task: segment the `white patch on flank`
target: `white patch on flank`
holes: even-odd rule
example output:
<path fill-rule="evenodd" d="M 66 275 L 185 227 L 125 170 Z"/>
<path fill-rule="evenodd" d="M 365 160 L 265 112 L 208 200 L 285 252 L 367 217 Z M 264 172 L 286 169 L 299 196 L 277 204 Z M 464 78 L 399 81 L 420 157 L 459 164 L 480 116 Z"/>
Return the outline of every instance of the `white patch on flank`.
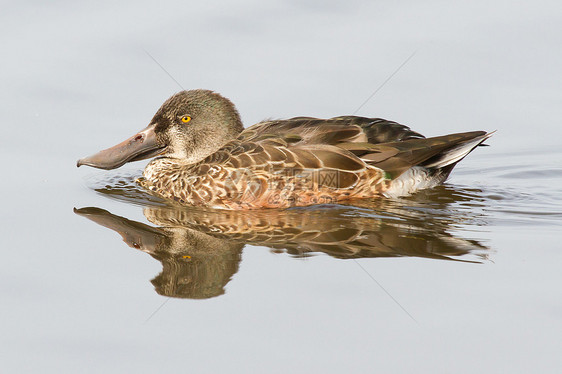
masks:
<path fill-rule="evenodd" d="M 434 187 L 440 183 L 442 178 L 429 178 L 429 172 L 426 168 L 417 166 L 409 169 L 394 180 L 392 182 L 390 186 L 383 194 L 385 197 L 394 198 L 402 196 L 406 196 L 414 193 L 419 190 Z"/>

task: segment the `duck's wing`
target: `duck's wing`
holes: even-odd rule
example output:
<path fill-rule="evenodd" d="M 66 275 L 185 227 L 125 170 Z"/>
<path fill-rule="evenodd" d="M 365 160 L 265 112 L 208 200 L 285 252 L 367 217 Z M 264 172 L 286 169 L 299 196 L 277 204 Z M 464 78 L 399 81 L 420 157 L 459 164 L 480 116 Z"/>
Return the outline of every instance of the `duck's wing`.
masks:
<path fill-rule="evenodd" d="M 214 165 L 238 169 L 246 168 L 251 169 L 285 170 L 320 169 L 328 169 L 355 172 L 365 169 L 366 163 L 351 152 L 338 146 L 322 144 L 297 144 L 289 142 L 285 139 L 277 137 L 259 139 L 254 141 L 248 140 L 235 140 L 228 143 L 218 151 L 209 156 L 196 166 L 198 170 L 192 170 L 192 174 L 203 175 Z"/>
<path fill-rule="evenodd" d="M 261 122 L 248 128 L 241 133 L 238 139 L 242 141 L 250 141 L 259 142 L 263 140 L 276 139 L 294 145 L 313 144 L 336 145 L 343 143 L 365 142 L 375 144 L 423 138 L 423 136 L 407 127 L 398 123 L 378 118 L 370 118 L 354 116 L 343 116 L 327 119 L 322 119 L 307 117 L 297 117 L 285 120 L 272 120 Z"/>
<path fill-rule="evenodd" d="M 228 143 L 218 151 L 208 157 L 198 165 L 199 170 L 193 174 L 203 175 L 214 165 L 222 165 L 234 168 L 249 168 L 253 169 L 273 166 L 277 169 L 329 169 L 347 173 L 356 173 L 371 165 L 385 172 L 386 178 L 394 179 L 413 166 L 421 166 L 438 169 L 458 162 L 491 135 L 481 131 L 469 132 L 430 138 L 426 138 L 403 125 L 394 122 L 378 119 L 350 116 L 322 120 L 314 118 L 300 117 L 287 120 L 262 122 L 247 129 L 235 140 Z"/>
<path fill-rule="evenodd" d="M 447 173 L 451 171 L 454 166 L 475 148 L 480 145 L 493 134 L 482 131 L 473 131 L 471 132 L 459 133 L 436 137 L 417 139 L 410 139 L 402 141 L 378 144 L 362 143 L 344 143 L 337 146 L 352 153 L 366 163 L 385 171 L 392 180 L 414 166 L 419 166 L 434 170 L 447 168 Z"/>
<path fill-rule="evenodd" d="M 291 162 L 294 158 L 299 165 L 310 168 L 321 167 L 314 163 L 307 165 L 307 156 L 310 152 L 320 160 L 320 166 L 328 163 L 329 167 L 345 171 L 359 168 L 357 161 L 376 167 L 387 172 L 389 177 L 395 178 L 413 166 L 422 166 L 436 169 L 455 164 L 463 158 L 491 135 L 483 131 L 475 131 L 428 138 L 401 124 L 383 119 L 352 116 L 343 116 L 329 119 L 321 119 L 306 117 L 298 117 L 286 120 L 267 121 L 256 124 L 242 132 L 238 139 L 239 145 L 229 149 L 237 149 L 234 153 L 259 155 L 264 147 L 282 149 L 278 158 L 288 157 Z M 350 157 L 350 153 L 357 157 Z M 277 154 L 274 149 L 272 154 Z"/>

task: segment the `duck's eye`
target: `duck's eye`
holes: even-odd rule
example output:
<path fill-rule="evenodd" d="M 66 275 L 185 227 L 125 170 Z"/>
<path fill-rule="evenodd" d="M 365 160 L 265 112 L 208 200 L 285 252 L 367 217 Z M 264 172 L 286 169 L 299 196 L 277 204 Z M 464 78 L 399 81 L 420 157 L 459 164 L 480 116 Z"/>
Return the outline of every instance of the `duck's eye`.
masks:
<path fill-rule="evenodd" d="M 183 123 L 187 123 L 191 121 L 191 117 L 189 116 L 183 116 L 182 115 L 181 120 Z"/>

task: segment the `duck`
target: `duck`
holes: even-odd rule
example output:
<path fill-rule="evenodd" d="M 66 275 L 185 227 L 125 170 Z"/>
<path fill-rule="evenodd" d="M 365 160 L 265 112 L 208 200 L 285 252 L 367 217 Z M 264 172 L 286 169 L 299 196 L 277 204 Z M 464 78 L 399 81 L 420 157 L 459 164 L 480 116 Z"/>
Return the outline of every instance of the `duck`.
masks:
<path fill-rule="evenodd" d="M 472 131 L 427 138 L 404 125 L 389 120 L 348 115 L 326 119 L 307 117 L 265 120 L 245 129 L 238 111 L 229 99 L 211 90 L 195 89 L 178 92 L 165 101 L 145 128 L 123 142 L 77 161 L 78 168 L 83 165 L 108 170 L 119 168 L 125 163 L 152 158 L 136 182 L 147 191 L 175 204 L 234 210 L 299 207 L 320 204 L 338 204 L 358 199 L 379 198 L 394 198 L 410 195 L 420 190 L 435 187 L 446 180 L 456 164 L 493 134 L 485 131 Z"/>

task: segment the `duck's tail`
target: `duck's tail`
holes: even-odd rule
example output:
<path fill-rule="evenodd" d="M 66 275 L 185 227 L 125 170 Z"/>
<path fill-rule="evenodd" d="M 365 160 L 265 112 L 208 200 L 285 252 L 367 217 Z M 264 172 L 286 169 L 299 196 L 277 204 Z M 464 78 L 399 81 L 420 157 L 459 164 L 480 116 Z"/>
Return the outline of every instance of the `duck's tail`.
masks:
<path fill-rule="evenodd" d="M 431 157 L 419 165 L 431 169 L 442 169 L 447 168 L 450 172 L 454 166 L 471 152 L 478 146 L 483 145 L 482 143 L 487 139 L 493 135 L 495 131 L 489 133 L 481 132 L 465 133 L 468 134 L 472 134 L 475 136 L 458 142 L 451 147 Z M 434 138 L 430 138 L 429 140 Z"/>
<path fill-rule="evenodd" d="M 400 153 L 404 153 L 404 158 L 409 158 L 418 152 L 421 153 L 418 157 L 424 158 L 421 154 L 429 155 L 425 160 L 417 162 L 393 178 L 389 188 L 385 193 L 386 196 L 393 197 L 408 195 L 422 189 L 433 187 L 445 181 L 455 166 L 460 161 L 492 135 L 494 132 L 488 133 L 480 131 L 471 133 L 454 134 L 441 137 L 415 140 L 421 142 L 428 142 L 426 152 L 421 151 L 418 147 L 413 147 L 408 151 L 405 149 L 396 156 L 401 157 Z"/>

